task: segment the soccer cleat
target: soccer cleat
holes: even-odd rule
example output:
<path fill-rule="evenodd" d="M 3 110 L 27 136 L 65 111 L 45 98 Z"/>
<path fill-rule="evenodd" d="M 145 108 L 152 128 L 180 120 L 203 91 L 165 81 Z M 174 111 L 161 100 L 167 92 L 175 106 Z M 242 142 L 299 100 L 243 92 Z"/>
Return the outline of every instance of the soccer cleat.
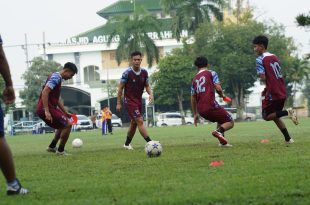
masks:
<path fill-rule="evenodd" d="M 291 138 L 289 141 L 285 141 L 286 144 L 293 144 L 294 142 L 295 141 Z"/>
<path fill-rule="evenodd" d="M 223 133 L 221 133 L 216 130 L 215 129 L 212 133 L 213 136 L 219 140 L 220 144 L 225 145 L 228 143 L 226 139 L 222 134 Z"/>
<path fill-rule="evenodd" d="M 228 144 L 221 144 L 221 142 L 218 146 L 222 148 L 229 148 L 233 147 L 233 145 L 226 143 Z"/>
<path fill-rule="evenodd" d="M 68 156 L 73 154 L 70 154 L 65 151 L 59 152 L 57 149 L 56 153 L 57 155 L 62 156 Z"/>
<path fill-rule="evenodd" d="M 295 125 L 298 125 L 299 122 L 298 121 L 297 115 L 294 109 L 290 108 L 287 109 L 288 115 Z"/>
<path fill-rule="evenodd" d="M 48 146 L 46 149 L 47 153 L 48 152 L 56 153 L 57 149 L 57 147 L 52 148 Z"/>
<path fill-rule="evenodd" d="M 130 143 L 128 146 L 124 144 L 123 147 L 127 150 L 133 150 L 133 148 Z"/>
<path fill-rule="evenodd" d="M 7 195 L 24 195 L 29 193 L 29 191 L 21 186 L 20 182 L 16 179 L 17 181 L 17 185 L 13 186 L 7 186 Z"/>

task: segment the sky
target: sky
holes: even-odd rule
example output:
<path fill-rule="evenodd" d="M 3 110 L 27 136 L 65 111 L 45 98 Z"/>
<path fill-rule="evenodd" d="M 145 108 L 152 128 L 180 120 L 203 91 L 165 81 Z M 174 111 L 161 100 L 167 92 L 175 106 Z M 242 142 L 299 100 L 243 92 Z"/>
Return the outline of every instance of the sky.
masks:
<path fill-rule="evenodd" d="M 25 34 L 27 34 L 29 44 L 43 44 L 43 31 L 45 34 L 46 42 L 56 43 L 59 42 L 64 42 L 67 38 L 94 28 L 105 23 L 104 19 L 95 13 L 118 0 L 89 0 L 85 1 L 67 0 L 29 0 L 25 1 L 17 0 L 0 0 L 0 33 L 4 42 L 4 49 L 11 68 L 12 77 L 16 88 L 23 88 L 23 82 L 20 77 L 26 70 L 26 60 L 25 53 L 20 45 L 25 43 Z M 273 20 L 284 25 L 286 30 L 286 36 L 293 38 L 298 46 L 300 55 L 310 52 L 310 28 L 307 29 L 298 27 L 294 19 L 298 14 L 310 12 L 310 0 L 304 0 L 287 1 L 279 0 L 249 0 L 250 5 L 255 8 L 254 15 L 258 21 L 268 21 Z M 38 55 L 38 45 L 29 46 L 29 60 Z"/>

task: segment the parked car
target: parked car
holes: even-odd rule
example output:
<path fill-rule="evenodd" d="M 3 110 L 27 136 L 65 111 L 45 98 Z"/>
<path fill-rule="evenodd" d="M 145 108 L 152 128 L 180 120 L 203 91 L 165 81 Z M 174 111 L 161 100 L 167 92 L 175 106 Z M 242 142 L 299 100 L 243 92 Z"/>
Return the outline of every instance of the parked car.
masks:
<path fill-rule="evenodd" d="M 55 132 L 55 129 L 50 127 L 51 126 L 48 126 L 45 122 L 41 122 L 43 123 L 40 123 L 39 130 L 39 132 L 43 134 L 47 133 L 51 133 Z"/>
<path fill-rule="evenodd" d="M 122 122 L 121 117 L 120 119 L 117 115 L 113 114 L 112 113 L 111 123 L 113 127 L 122 127 Z M 97 127 L 100 127 L 100 129 L 102 125 L 101 120 L 101 115 L 98 115 L 97 118 Z"/>
<path fill-rule="evenodd" d="M 167 113 L 162 113 L 158 115 L 157 120 L 158 118 L 157 125 L 157 126 L 161 127 L 162 126 L 169 126 L 182 125 L 182 117 L 180 113 L 174 112 L 171 112 Z M 191 117 L 185 117 L 185 123 L 188 125 L 190 125 L 194 123 L 194 119 Z"/>
<path fill-rule="evenodd" d="M 244 112 L 242 116 L 242 119 L 246 121 L 255 121 L 256 119 L 256 115 L 253 113 L 246 113 Z"/>
<path fill-rule="evenodd" d="M 77 123 L 75 129 L 78 130 L 89 130 L 93 128 L 91 120 L 86 116 L 84 115 L 77 115 L 78 121 L 77 119 Z"/>

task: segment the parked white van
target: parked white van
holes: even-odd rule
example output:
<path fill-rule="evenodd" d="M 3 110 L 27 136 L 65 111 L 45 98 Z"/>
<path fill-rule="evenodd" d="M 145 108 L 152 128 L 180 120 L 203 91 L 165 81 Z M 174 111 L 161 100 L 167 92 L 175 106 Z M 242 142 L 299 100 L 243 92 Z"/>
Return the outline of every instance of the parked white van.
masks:
<path fill-rule="evenodd" d="M 182 125 L 182 118 L 180 113 L 174 112 L 165 113 L 162 113 L 158 115 L 157 120 L 157 126 L 161 127 L 162 126 L 169 126 Z M 194 119 L 191 117 L 185 117 L 185 123 L 188 125 L 194 124 Z"/>

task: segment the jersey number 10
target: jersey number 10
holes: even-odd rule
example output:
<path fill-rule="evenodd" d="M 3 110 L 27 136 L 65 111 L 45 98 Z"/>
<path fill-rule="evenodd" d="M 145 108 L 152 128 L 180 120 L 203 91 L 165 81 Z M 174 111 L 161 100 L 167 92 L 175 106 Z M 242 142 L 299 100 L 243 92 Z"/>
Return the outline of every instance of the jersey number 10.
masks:
<path fill-rule="evenodd" d="M 281 68 L 278 62 L 272 62 L 274 63 L 270 63 L 270 65 L 272 68 L 277 79 L 282 78 Z"/>

